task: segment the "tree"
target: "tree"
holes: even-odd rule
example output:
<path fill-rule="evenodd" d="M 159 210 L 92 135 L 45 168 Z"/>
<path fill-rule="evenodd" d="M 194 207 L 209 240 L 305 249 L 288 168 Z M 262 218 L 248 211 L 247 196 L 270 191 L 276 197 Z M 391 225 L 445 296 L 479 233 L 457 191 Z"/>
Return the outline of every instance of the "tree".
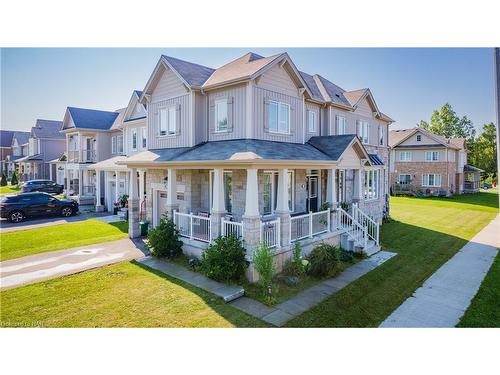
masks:
<path fill-rule="evenodd" d="M 17 184 L 19 183 L 18 180 L 16 171 L 14 171 L 11 178 L 11 186 L 19 185 Z"/>
<path fill-rule="evenodd" d="M 471 164 L 478 168 L 482 169 L 489 175 L 495 178 L 497 173 L 496 128 L 494 123 L 484 124 L 482 133 L 476 140 L 472 146 L 470 151 L 471 151 L 469 158 Z"/>
<path fill-rule="evenodd" d="M 0 182 L 0 186 L 6 186 L 7 184 L 7 179 L 4 173 L 2 173 Z"/>

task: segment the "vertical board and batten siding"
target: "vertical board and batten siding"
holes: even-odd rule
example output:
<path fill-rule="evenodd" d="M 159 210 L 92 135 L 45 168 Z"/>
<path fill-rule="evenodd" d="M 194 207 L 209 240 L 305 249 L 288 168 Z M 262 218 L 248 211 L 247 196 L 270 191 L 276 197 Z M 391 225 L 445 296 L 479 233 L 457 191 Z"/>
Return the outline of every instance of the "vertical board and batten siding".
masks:
<path fill-rule="evenodd" d="M 259 87 L 270 90 L 280 92 L 286 94 L 290 96 L 294 96 L 298 97 L 298 88 L 292 80 L 286 70 L 278 64 L 276 64 L 266 72 L 262 75 L 258 83 Z"/>
<path fill-rule="evenodd" d="M 302 98 L 295 97 L 258 87 L 253 87 L 253 108 L 254 138 L 259 139 L 284 142 L 301 143 L 303 142 L 303 136 L 304 104 Z M 266 108 L 265 101 L 266 99 L 279 101 L 290 105 L 290 130 L 291 134 L 278 134 L 265 131 L 264 126 L 266 120 Z"/>
<path fill-rule="evenodd" d="M 355 111 L 356 114 L 369 118 L 373 117 L 373 111 L 367 99 L 365 98 L 359 102 Z"/>
<path fill-rule="evenodd" d="M 207 109 L 208 105 L 207 96 L 200 93 L 196 92 L 194 97 L 195 111 L 194 121 L 195 121 L 194 127 L 195 135 L 195 144 L 207 141 Z"/>
<path fill-rule="evenodd" d="M 146 116 L 146 110 L 145 110 L 143 105 L 137 101 L 136 102 L 135 106 L 128 119 L 126 120 L 131 120 L 139 118 Z"/>
<path fill-rule="evenodd" d="M 209 137 L 209 141 L 215 141 L 233 139 L 240 139 L 245 138 L 246 125 L 246 85 L 234 86 L 226 89 L 214 91 L 208 94 L 208 104 Z M 228 121 L 233 124 L 228 132 L 215 133 L 215 101 L 218 99 L 229 99 L 228 110 Z"/>
<path fill-rule="evenodd" d="M 190 93 L 182 96 L 150 103 L 148 107 L 148 135 L 149 149 L 173 148 L 178 147 L 186 147 L 191 146 L 190 132 L 191 120 L 190 111 Z M 177 111 L 176 116 L 181 116 L 178 118 L 179 124 L 178 133 L 174 136 L 159 136 L 159 110 L 162 108 L 167 108 L 171 106 L 177 106 Z"/>
<path fill-rule="evenodd" d="M 188 89 L 184 85 L 177 75 L 171 70 L 164 70 L 152 92 L 151 97 L 151 101 L 155 102 L 167 99 L 181 96 L 187 93 Z"/>
<path fill-rule="evenodd" d="M 322 113 L 320 106 L 316 104 L 306 102 L 306 107 L 305 122 L 304 127 L 305 125 L 305 134 L 306 136 L 305 141 L 307 141 L 313 136 L 319 136 L 320 134 L 320 127 L 322 124 L 321 111 Z M 310 132 L 309 129 L 309 120 L 308 122 L 309 111 L 314 112 L 315 114 L 315 122 L 316 120 L 315 132 Z"/>

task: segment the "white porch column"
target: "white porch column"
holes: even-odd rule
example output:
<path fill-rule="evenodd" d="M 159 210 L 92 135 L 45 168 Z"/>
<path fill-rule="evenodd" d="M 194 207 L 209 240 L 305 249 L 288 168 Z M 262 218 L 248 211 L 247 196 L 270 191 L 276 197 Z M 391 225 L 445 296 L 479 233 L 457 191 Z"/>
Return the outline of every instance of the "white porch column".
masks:
<path fill-rule="evenodd" d="M 332 168 L 327 170 L 327 195 L 326 200 L 331 203 L 332 207 L 336 207 L 338 202 L 337 191 L 337 170 L 336 168 Z"/>
<path fill-rule="evenodd" d="M 132 168 L 130 172 L 130 177 L 128 205 L 129 229 L 129 238 L 135 238 L 140 236 L 139 220 L 139 201 L 138 190 L 137 169 Z"/>
<path fill-rule="evenodd" d="M 145 171 L 143 170 L 139 170 L 139 208 L 141 213 L 141 210 L 145 210 L 144 201 L 144 190 L 145 192 L 144 179 Z"/>
<path fill-rule="evenodd" d="M 113 213 L 113 200 L 111 196 L 110 186 L 110 182 L 112 178 L 112 172 L 106 171 L 104 173 L 104 194 L 105 200 L 104 198 L 106 209 L 107 211 Z"/>
<path fill-rule="evenodd" d="M 115 197 L 114 202 L 117 202 L 119 197 L 119 193 L 120 179 L 120 173 L 119 171 L 115 171 Z"/>
<path fill-rule="evenodd" d="M 356 182 L 355 183 L 357 188 L 355 198 L 359 201 L 357 202 L 361 202 L 363 198 L 363 170 L 361 169 L 357 169 L 355 178 Z"/>
<path fill-rule="evenodd" d="M 104 210 L 104 206 L 101 203 L 101 172 L 100 170 L 96 170 L 96 182 L 95 186 L 96 206 L 96 212 L 100 212 Z"/>
<path fill-rule="evenodd" d="M 280 246 L 288 246 L 290 243 L 290 212 L 288 202 L 288 169 L 284 168 L 279 170 L 278 171 L 277 201 L 276 209 L 276 213 L 280 220 L 280 232 L 281 236 L 280 240 L 281 242 Z"/>
<path fill-rule="evenodd" d="M 53 180 L 53 164 L 51 163 L 47 164 L 49 165 L 49 178 L 52 182 Z"/>
<path fill-rule="evenodd" d="M 68 167 L 67 162 L 64 166 L 64 182 L 65 194 L 68 195 L 69 193 L 69 184 L 70 186 L 69 179 Z"/>
<path fill-rule="evenodd" d="M 254 250 L 260 242 L 260 237 L 261 223 L 259 211 L 258 192 L 258 178 L 257 169 L 247 169 L 246 189 L 245 210 L 243 217 L 243 227 L 245 246 L 247 250 L 247 255 L 251 258 Z"/>
<path fill-rule="evenodd" d="M 167 199 L 166 208 L 167 214 L 173 218 L 173 210 L 178 210 L 177 191 L 177 183 L 176 170 L 172 168 L 168 169 L 167 192 Z"/>
<path fill-rule="evenodd" d="M 83 194 L 83 171 L 84 170 L 80 169 L 78 171 L 78 176 L 79 182 L 78 186 L 79 190 L 79 197 L 81 200 L 81 198 Z"/>
<path fill-rule="evenodd" d="M 210 217 L 211 223 L 212 237 L 216 238 L 222 235 L 221 228 L 221 218 L 226 215 L 225 203 L 224 182 L 224 169 L 218 168 L 214 169 L 213 180 L 212 204 Z"/>

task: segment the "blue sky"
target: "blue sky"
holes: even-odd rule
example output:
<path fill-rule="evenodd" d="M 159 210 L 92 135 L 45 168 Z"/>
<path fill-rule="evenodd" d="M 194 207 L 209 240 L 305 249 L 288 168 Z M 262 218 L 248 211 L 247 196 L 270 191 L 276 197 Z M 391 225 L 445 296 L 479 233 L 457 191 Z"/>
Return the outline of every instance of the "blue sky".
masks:
<path fill-rule="evenodd" d="M 215 68 L 250 51 L 265 55 L 287 51 L 299 69 L 311 74 L 318 73 L 347 90 L 370 87 L 380 109 L 396 120 L 394 128 L 412 127 L 421 119 L 429 120 L 433 110 L 449 101 L 459 115 L 467 115 L 478 129 L 495 118 L 492 49 L 463 49 L 449 48 L 429 49 L 325 48 L 184 48 L 133 49 L 113 48 L 74 49 L 50 48 L 1 49 L 1 129 L 29 130 L 37 118 L 62 120 L 66 106 L 113 110 L 126 106 L 133 89 L 142 90 L 161 54 L 165 54 Z"/>

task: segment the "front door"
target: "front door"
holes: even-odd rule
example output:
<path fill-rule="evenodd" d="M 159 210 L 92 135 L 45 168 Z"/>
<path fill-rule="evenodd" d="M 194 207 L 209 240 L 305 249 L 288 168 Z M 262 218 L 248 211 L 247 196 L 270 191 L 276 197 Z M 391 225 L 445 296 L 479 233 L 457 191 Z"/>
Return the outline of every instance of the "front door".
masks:
<path fill-rule="evenodd" d="M 307 204 L 308 212 L 310 211 L 314 212 L 318 211 L 318 192 L 319 188 L 318 181 L 318 176 L 308 176 L 307 179 Z"/>
<path fill-rule="evenodd" d="M 166 206 L 167 204 L 167 192 L 165 191 L 157 191 L 156 194 L 155 211 L 154 213 L 153 226 L 155 226 L 159 225 L 161 217 L 167 212 Z"/>

